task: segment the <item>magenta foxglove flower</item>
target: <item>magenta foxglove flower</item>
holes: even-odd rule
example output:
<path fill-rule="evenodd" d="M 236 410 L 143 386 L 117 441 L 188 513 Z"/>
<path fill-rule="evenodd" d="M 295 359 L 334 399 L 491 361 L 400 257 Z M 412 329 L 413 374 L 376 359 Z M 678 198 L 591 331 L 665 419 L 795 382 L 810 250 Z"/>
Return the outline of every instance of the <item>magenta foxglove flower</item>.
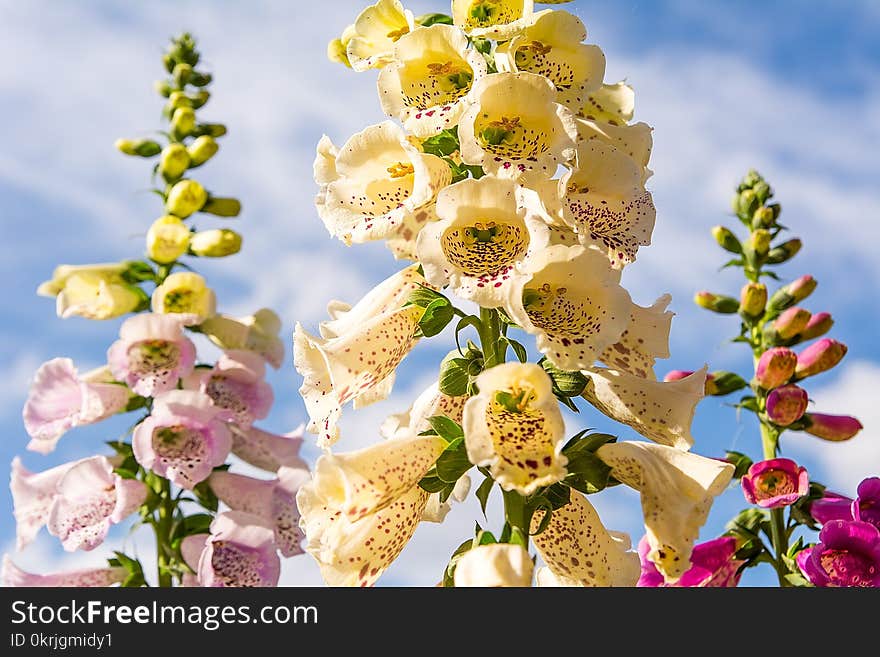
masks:
<path fill-rule="evenodd" d="M 26 449 L 44 454 L 52 452 L 61 436 L 73 427 L 95 423 L 124 409 L 130 396 L 129 390 L 124 386 L 106 382 L 107 369 L 103 368 L 80 376 L 70 358 L 55 358 L 43 364 L 36 372 L 23 412 L 24 425 L 31 440 Z"/>
<path fill-rule="evenodd" d="M 870 477 L 863 480 L 857 488 L 857 498 L 853 500 L 845 496 L 835 493 L 826 491 L 821 499 L 813 501 L 810 507 L 810 513 L 815 520 L 823 525 L 833 520 L 859 520 L 871 524 L 880 529 L 880 477 Z"/>
<path fill-rule="evenodd" d="M 651 548 L 645 536 L 639 543 L 639 555 L 641 563 L 641 574 L 637 587 L 737 587 L 741 574 L 738 569 L 744 562 L 735 558 L 737 547 L 737 540 L 731 536 L 723 536 L 694 546 L 690 559 L 691 567 L 675 582 L 667 583 L 652 561 L 647 558 Z"/>
<path fill-rule="evenodd" d="M 10 487 L 12 495 L 16 525 L 16 549 L 21 550 L 33 541 L 40 529 L 48 520 L 59 481 L 77 462 L 65 463 L 45 471 L 36 473 L 28 471 L 17 456 L 12 462 Z"/>
<path fill-rule="evenodd" d="M 243 429 L 234 425 L 230 425 L 232 432 L 232 453 L 239 458 L 249 464 L 264 470 L 275 472 L 282 466 L 294 468 L 307 468 L 308 464 L 300 457 L 300 451 L 303 441 L 304 424 L 284 435 L 280 435 L 268 432 L 253 426 Z"/>
<path fill-rule="evenodd" d="M 299 526 L 300 515 L 295 498 L 300 486 L 310 479 L 309 469 L 297 469 L 282 467 L 278 471 L 276 480 L 263 480 L 223 471 L 214 472 L 209 478 L 209 485 L 218 498 L 233 510 L 246 512 L 258 516 L 274 529 L 276 543 L 282 555 L 288 557 L 303 553 L 301 542 L 304 536 Z"/>
<path fill-rule="evenodd" d="M 195 345 L 184 335 L 181 321 L 173 315 L 145 313 L 127 319 L 121 326 L 119 339 L 108 349 L 108 362 L 114 375 L 118 380 L 126 382 L 133 391 L 144 397 L 151 397 L 177 387 L 178 380 L 190 374 L 194 367 L 196 352 Z"/>
<path fill-rule="evenodd" d="M 796 378 L 801 379 L 818 374 L 831 369 L 837 365 L 847 353 L 847 348 L 845 344 L 829 338 L 823 338 L 804 349 L 798 356 L 798 361 L 796 369 Z"/>
<path fill-rule="evenodd" d="M 742 477 L 741 483 L 746 500 L 763 508 L 772 508 L 790 505 L 809 492 L 809 477 L 806 469 L 792 460 L 784 458 L 777 458 L 754 463 L 749 469 L 748 473 Z"/>
<path fill-rule="evenodd" d="M 820 312 L 813 315 L 799 336 L 801 340 L 809 340 L 820 337 L 828 332 L 832 328 L 834 321 L 830 313 L 826 312 Z"/>
<path fill-rule="evenodd" d="M 695 373 L 693 371 L 679 370 L 672 370 L 665 375 L 663 381 L 668 382 L 677 381 L 686 378 Z"/>
<path fill-rule="evenodd" d="M 240 511 L 228 511 L 217 515 L 210 527 L 210 533 L 200 557 L 197 572 L 200 585 L 206 587 L 273 587 L 277 585 L 280 574 L 280 560 L 276 550 L 274 529 L 258 516 Z"/>
<path fill-rule="evenodd" d="M 162 394 L 155 398 L 151 415 L 134 429 L 132 444 L 135 458 L 144 467 L 184 488 L 191 489 L 209 476 L 214 468 L 224 463 L 232 444 L 231 434 L 226 422 L 230 416 L 229 412 L 216 406 L 208 396 L 200 392 L 187 390 L 174 390 Z"/>
<path fill-rule="evenodd" d="M 848 497 L 829 491 L 824 491 L 822 498 L 815 500 L 810 504 L 809 513 L 817 523 L 823 525 L 833 520 L 853 520 L 852 506 L 854 501 Z"/>
<path fill-rule="evenodd" d="M 767 415 L 771 421 L 780 426 L 788 426 L 803 416 L 807 408 L 809 401 L 807 391 L 795 385 L 786 385 L 771 390 L 766 401 L 766 409 Z"/>
<path fill-rule="evenodd" d="M 111 525 L 118 523 L 137 510 L 146 499 L 148 490 L 143 482 L 133 479 L 125 479 L 114 473 L 112 465 L 105 456 L 96 456 L 81 461 L 69 468 L 57 484 L 56 492 L 47 522 L 49 533 L 59 538 L 66 551 L 91 550 L 102 543 Z"/>
<path fill-rule="evenodd" d="M 773 322 L 772 327 L 779 337 L 786 340 L 793 338 L 803 331 L 811 318 L 810 312 L 800 307 L 792 307 L 781 313 L 777 319 Z"/>
<path fill-rule="evenodd" d="M 250 427 L 255 420 L 266 418 L 274 400 L 272 387 L 264 381 L 267 362 L 258 354 L 243 350 L 229 350 L 224 353 L 211 370 L 197 370 L 184 380 L 184 388 L 201 391 L 209 396 L 217 407 L 229 410 L 233 415 L 233 421 L 243 428 Z"/>
<path fill-rule="evenodd" d="M 755 379 L 758 385 L 767 390 L 771 390 L 785 384 L 794 374 L 797 363 L 797 355 L 792 350 L 785 347 L 777 347 L 765 351 L 761 356 L 756 366 Z"/>
<path fill-rule="evenodd" d="M 798 553 L 796 561 L 806 578 L 817 587 L 880 587 L 880 529 L 866 522 L 860 521 L 833 520 L 824 525 L 819 535 L 819 543 Z"/>
<path fill-rule="evenodd" d="M 15 565 L 9 556 L 4 554 L 2 564 L 0 568 L 0 586 L 9 587 L 74 587 L 78 588 L 93 587 L 106 587 L 120 583 L 126 579 L 127 573 L 126 569 L 121 567 L 107 567 L 76 570 L 42 575 L 29 573 L 22 570 Z"/>
<path fill-rule="evenodd" d="M 855 436 L 863 427 L 857 418 L 849 416 L 842 416 L 819 413 L 807 413 L 805 417 L 809 424 L 803 430 L 809 434 L 825 440 L 837 442 L 847 440 Z"/>

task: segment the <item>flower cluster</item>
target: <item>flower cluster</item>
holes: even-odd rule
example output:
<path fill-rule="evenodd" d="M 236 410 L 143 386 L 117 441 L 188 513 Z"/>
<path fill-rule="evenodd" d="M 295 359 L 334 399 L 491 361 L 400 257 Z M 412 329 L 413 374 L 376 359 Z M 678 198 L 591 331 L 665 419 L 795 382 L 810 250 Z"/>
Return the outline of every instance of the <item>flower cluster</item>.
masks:
<path fill-rule="evenodd" d="M 230 218 L 239 215 L 240 202 L 209 193 L 190 173 L 216 155 L 225 126 L 198 121 L 196 113 L 208 100 L 211 75 L 197 69 L 200 58 L 192 38 L 185 34 L 173 40 L 163 59 L 169 78 L 156 83 L 158 92 L 168 100 L 163 113 L 169 123 L 166 145 L 151 139 L 119 140 L 116 145 L 124 154 L 155 159 L 154 179 L 163 182 L 155 191 L 163 199 L 164 213 L 146 231 L 146 259 L 86 266 L 61 265 L 37 292 L 56 297 L 58 316 L 109 319 L 126 316 L 101 368 L 81 374 L 70 358 L 55 358 L 39 367 L 22 413 L 31 451 L 48 455 L 67 431 L 123 413 L 141 414 L 126 438 L 108 442 L 115 454 L 94 456 L 31 473 L 17 457 L 12 465 L 11 485 L 19 551 L 32 542 L 43 526 L 68 550 L 93 550 L 102 544 L 112 526 L 137 515 L 137 521 L 155 529 L 159 586 L 273 586 L 278 583 L 280 558 L 302 553 L 296 493 L 309 477 L 307 466 L 299 457 L 300 435 L 275 435 L 254 425 L 268 416 L 274 395 L 265 378 L 267 364 L 278 369 L 284 357 L 279 318 L 268 308 L 242 319 L 217 314 L 215 294 L 194 270 L 199 258 L 220 258 L 238 253 L 243 239 L 228 227 L 198 230 L 191 223 L 196 213 Z M 5 555 L 0 578 L 8 586 L 140 586 L 147 583 L 139 560 L 117 551 L 107 567 L 45 575 L 24 573 Z M 274 475 L 271 479 L 253 478 L 228 471 L 230 455 Z M 222 352 L 214 363 L 200 361 L 194 338 L 206 335 Z"/>

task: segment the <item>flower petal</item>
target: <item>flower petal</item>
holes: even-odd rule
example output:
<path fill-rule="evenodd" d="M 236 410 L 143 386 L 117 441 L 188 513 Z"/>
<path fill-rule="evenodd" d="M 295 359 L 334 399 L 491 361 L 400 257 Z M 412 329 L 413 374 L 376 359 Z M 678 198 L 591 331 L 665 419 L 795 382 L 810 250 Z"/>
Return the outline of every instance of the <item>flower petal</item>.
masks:
<path fill-rule="evenodd" d="M 16 550 L 22 550 L 33 541 L 40 529 L 46 524 L 56 493 L 58 484 L 66 473 L 79 462 L 65 463 L 45 471 L 36 473 L 28 471 L 22 464 L 20 458 L 16 457 L 12 460 L 10 488 L 12 496 L 16 526 Z"/>
<path fill-rule="evenodd" d="M 277 585 L 280 574 L 280 561 L 275 546 L 273 529 L 258 516 L 240 511 L 227 511 L 216 516 L 210 527 L 211 534 L 199 562 L 198 574 L 201 585 L 208 587 L 273 587 Z"/>
<path fill-rule="evenodd" d="M 16 566 L 8 555 L 4 553 L 0 575 L 0 585 L 7 587 L 74 587 L 78 588 L 95 587 L 107 587 L 120 583 L 125 580 L 128 574 L 125 568 L 119 567 L 110 567 L 83 569 L 43 575 L 25 572 Z"/>
<path fill-rule="evenodd" d="M 268 432 L 253 426 L 243 429 L 230 424 L 232 435 L 232 453 L 239 458 L 249 464 L 267 471 L 276 472 L 280 467 L 285 466 L 295 468 L 306 467 L 305 461 L 300 457 L 300 451 L 303 441 L 303 425 L 294 431 L 284 435 L 280 435 Z"/>
<path fill-rule="evenodd" d="M 477 546 L 465 552 L 457 562 L 454 573 L 454 584 L 456 588 L 471 587 L 530 587 L 532 578 L 533 563 L 529 553 L 520 545 L 497 543 Z"/>
<path fill-rule="evenodd" d="M 657 380 L 654 371 L 655 359 L 669 358 L 669 334 L 674 313 L 666 310 L 671 300 L 671 296 L 667 294 L 661 297 L 651 306 L 647 308 L 631 304 L 630 323 L 617 342 L 604 350 L 599 356 L 599 360 L 610 367 L 621 370 L 644 379 Z"/>

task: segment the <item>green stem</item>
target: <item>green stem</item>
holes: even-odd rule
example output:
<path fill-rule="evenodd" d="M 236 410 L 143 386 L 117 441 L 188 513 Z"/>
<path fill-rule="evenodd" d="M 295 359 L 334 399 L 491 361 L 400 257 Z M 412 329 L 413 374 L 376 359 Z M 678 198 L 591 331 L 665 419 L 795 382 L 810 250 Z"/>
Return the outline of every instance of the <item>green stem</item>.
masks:
<path fill-rule="evenodd" d="M 527 551 L 529 544 L 529 534 L 532 514 L 527 506 L 525 502 L 525 497 L 516 491 L 503 491 L 502 489 L 505 513 L 505 518 L 512 530 L 512 543 L 520 543 Z"/>
<path fill-rule="evenodd" d="M 480 313 L 481 326 L 479 332 L 484 362 L 484 369 L 488 369 L 504 362 L 505 355 L 499 342 L 501 336 L 500 321 L 498 313 L 495 309 L 481 308 Z"/>
<path fill-rule="evenodd" d="M 171 531 L 173 520 L 175 503 L 171 495 L 170 482 L 166 479 L 162 479 L 161 489 L 159 493 L 161 500 L 158 510 L 158 519 L 154 519 L 153 525 L 156 537 L 157 561 L 157 571 L 158 587 L 169 588 L 173 586 L 171 568 L 173 558 L 173 552 L 171 546 Z"/>
<path fill-rule="evenodd" d="M 788 551 L 787 533 L 785 527 L 785 517 L 783 508 L 774 508 L 770 510 L 771 520 L 771 537 L 775 554 L 775 566 L 780 586 L 784 587 L 788 586 L 785 576 L 787 569 L 784 564 L 783 557 Z M 764 457 L 766 461 L 775 458 L 779 434 L 777 430 L 761 421 L 760 425 Z"/>

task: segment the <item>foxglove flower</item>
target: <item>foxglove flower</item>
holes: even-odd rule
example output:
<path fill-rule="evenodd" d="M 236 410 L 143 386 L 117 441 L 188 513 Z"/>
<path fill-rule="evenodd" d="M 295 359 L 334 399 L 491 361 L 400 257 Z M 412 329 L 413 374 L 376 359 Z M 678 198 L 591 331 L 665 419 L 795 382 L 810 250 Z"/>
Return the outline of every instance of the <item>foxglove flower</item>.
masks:
<path fill-rule="evenodd" d="M 230 427 L 232 434 L 232 445 L 231 452 L 241 460 L 255 467 L 272 472 L 276 472 L 283 466 L 294 468 L 308 468 L 300 455 L 300 451 L 303 441 L 304 424 L 293 431 L 283 435 L 271 433 L 253 426 L 243 430 L 232 423 Z"/>
<path fill-rule="evenodd" d="M 61 265 L 54 270 L 52 280 L 44 282 L 38 287 L 37 294 L 41 296 L 56 297 L 56 310 L 59 317 L 65 318 L 80 316 L 89 319 L 109 319 L 135 311 L 145 298 L 144 293 L 137 287 L 129 284 L 122 278 L 122 274 L 127 268 L 124 262 L 81 266 Z"/>
<path fill-rule="evenodd" d="M 809 492 L 809 477 L 806 469 L 790 459 L 776 458 L 755 463 L 749 467 L 748 473 L 742 477 L 741 484 L 745 498 L 751 504 L 755 504 L 763 508 L 774 508 L 791 505 Z"/>
<path fill-rule="evenodd" d="M 190 272 L 177 272 L 168 276 L 161 285 L 157 286 L 151 297 L 151 308 L 154 313 L 177 315 L 182 324 L 187 325 L 199 324 L 206 319 L 213 316 L 216 311 L 216 296 L 213 290 L 207 287 L 205 279 L 200 275 Z"/>
<path fill-rule="evenodd" d="M 861 422 L 856 417 L 825 414 L 821 413 L 806 413 L 804 417 L 806 421 L 806 426 L 803 430 L 809 434 L 828 441 L 837 442 L 849 440 L 863 429 Z"/>
<path fill-rule="evenodd" d="M 20 458 L 16 457 L 12 460 L 10 488 L 12 496 L 16 526 L 16 550 L 22 550 L 33 541 L 40 529 L 47 523 L 59 483 L 63 477 L 77 462 L 64 463 L 51 469 L 36 473 L 28 471 L 22 464 Z"/>
<path fill-rule="evenodd" d="M 806 348 L 799 354 L 795 374 L 796 378 L 801 379 L 815 375 L 831 369 L 837 365 L 847 353 L 846 345 L 835 340 L 827 338 L 823 338 Z"/>
<path fill-rule="evenodd" d="M 284 345 L 278 335 L 281 329 L 281 320 L 275 312 L 267 308 L 262 308 L 249 317 L 234 318 L 219 314 L 207 319 L 200 324 L 198 329 L 220 348 L 226 350 L 248 350 L 259 354 L 275 369 L 280 369 L 284 356 Z"/>
<path fill-rule="evenodd" d="M 184 379 L 183 388 L 191 390 L 196 390 L 208 396 L 218 408 L 227 410 L 237 425 L 244 430 L 250 427 L 255 420 L 262 419 L 268 415 L 274 400 L 274 394 L 271 387 L 265 380 L 265 360 L 256 353 L 243 350 L 230 350 L 223 354 L 212 369 L 198 369 Z"/>
<path fill-rule="evenodd" d="M 436 416 L 445 416 L 457 423 L 462 423 L 464 405 L 468 398 L 467 396 L 450 396 L 440 392 L 437 381 L 423 391 L 415 400 L 412 405 L 406 412 L 389 416 L 380 428 L 380 434 L 386 438 L 392 438 L 400 435 L 419 434 L 430 428 L 429 418 Z"/>
<path fill-rule="evenodd" d="M 79 376 L 71 358 L 55 358 L 41 365 L 36 373 L 23 409 L 23 417 L 25 428 L 31 439 L 26 449 L 44 454 L 52 452 L 61 436 L 72 427 L 96 423 L 125 409 L 131 393 L 125 386 L 106 382 L 113 379 L 105 367 Z"/>
<path fill-rule="evenodd" d="M 529 23 L 533 14 L 534 0 L 452 0 L 452 14 L 454 25 L 462 29 L 471 37 L 490 39 L 497 41 L 507 41 L 526 27 Z"/>
<path fill-rule="evenodd" d="M 849 497 L 825 490 L 822 497 L 811 502 L 809 508 L 809 513 L 818 524 L 823 525 L 833 520 L 853 520 L 853 500 Z"/>
<path fill-rule="evenodd" d="M 768 418 L 774 423 L 780 426 L 788 426 L 802 417 L 806 411 L 809 401 L 807 391 L 795 385 L 786 385 L 771 390 L 766 400 L 766 410 Z"/>
<path fill-rule="evenodd" d="M 42 575 L 25 572 L 15 565 L 8 555 L 4 554 L 0 571 L 0 586 L 7 587 L 51 587 L 55 588 L 66 587 L 84 588 L 91 587 L 107 587 L 123 582 L 129 575 L 124 567 L 109 567 L 82 569 Z"/>
<path fill-rule="evenodd" d="M 199 584 L 204 587 L 276 587 L 280 574 L 280 560 L 276 550 L 274 530 L 261 517 L 240 511 L 227 511 L 216 516 L 210 527 L 210 533 L 199 559 L 197 572 Z"/>
<path fill-rule="evenodd" d="M 209 533 L 201 533 L 187 536 L 180 542 L 180 552 L 184 563 L 193 571 L 184 573 L 181 578 L 181 586 L 186 587 L 201 587 L 198 575 L 200 559 L 210 537 Z"/>
<path fill-rule="evenodd" d="M 737 539 L 731 536 L 723 536 L 694 546 L 690 557 L 691 565 L 675 583 L 667 583 L 652 561 L 647 558 L 651 547 L 644 537 L 639 544 L 639 553 L 642 571 L 637 586 L 642 587 L 685 587 L 728 588 L 737 586 L 741 576 L 740 567 L 744 562 L 735 558 L 737 547 Z"/>
<path fill-rule="evenodd" d="M 819 543 L 798 553 L 796 561 L 806 578 L 817 587 L 880 587 L 880 531 L 874 525 L 861 521 L 833 520 L 823 526 L 819 536 Z"/>
<path fill-rule="evenodd" d="M 859 520 L 871 524 L 880 529 L 880 477 L 870 477 L 863 480 L 857 488 L 857 498 L 853 500 L 847 497 L 828 491 L 824 492 L 823 497 L 811 503 L 809 511 L 811 516 L 819 523 L 824 525 L 833 520 Z"/>
<path fill-rule="evenodd" d="M 598 360 L 608 366 L 645 379 L 656 380 L 654 366 L 657 358 L 665 359 L 669 357 L 669 335 L 674 314 L 667 309 L 672 297 L 667 294 L 656 300 L 654 304 L 646 308 L 631 303 L 630 322 L 618 341 L 605 349 L 598 355 Z"/>
<path fill-rule="evenodd" d="M 454 584 L 456 588 L 473 587 L 530 587 L 532 578 L 533 565 L 530 555 L 522 546 L 513 544 L 495 543 L 475 547 L 464 553 L 456 563 L 454 574 Z"/>
<path fill-rule="evenodd" d="M 767 390 L 771 390 L 787 383 L 794 374 L 797 363 L 797 355 L 791 350 L 785 347 L 775 347 L 762 353 L 756 366 L 755 373 L 755 382 L 761 387 Z"/>
<path fill-rule="evenodd" d="M 372 68 L 381 68 L 394 61 L 393 53 L 395 44 L 400 38 L 414 29 L 414 20 L 412 12 L 404 8 L 399 0 L 380 0 L 366 8 L 359 14 L 353 26 L 353 30 L 347 41 L 345 51 L 349 64 L 355 71 L 362 72 Z"/>

